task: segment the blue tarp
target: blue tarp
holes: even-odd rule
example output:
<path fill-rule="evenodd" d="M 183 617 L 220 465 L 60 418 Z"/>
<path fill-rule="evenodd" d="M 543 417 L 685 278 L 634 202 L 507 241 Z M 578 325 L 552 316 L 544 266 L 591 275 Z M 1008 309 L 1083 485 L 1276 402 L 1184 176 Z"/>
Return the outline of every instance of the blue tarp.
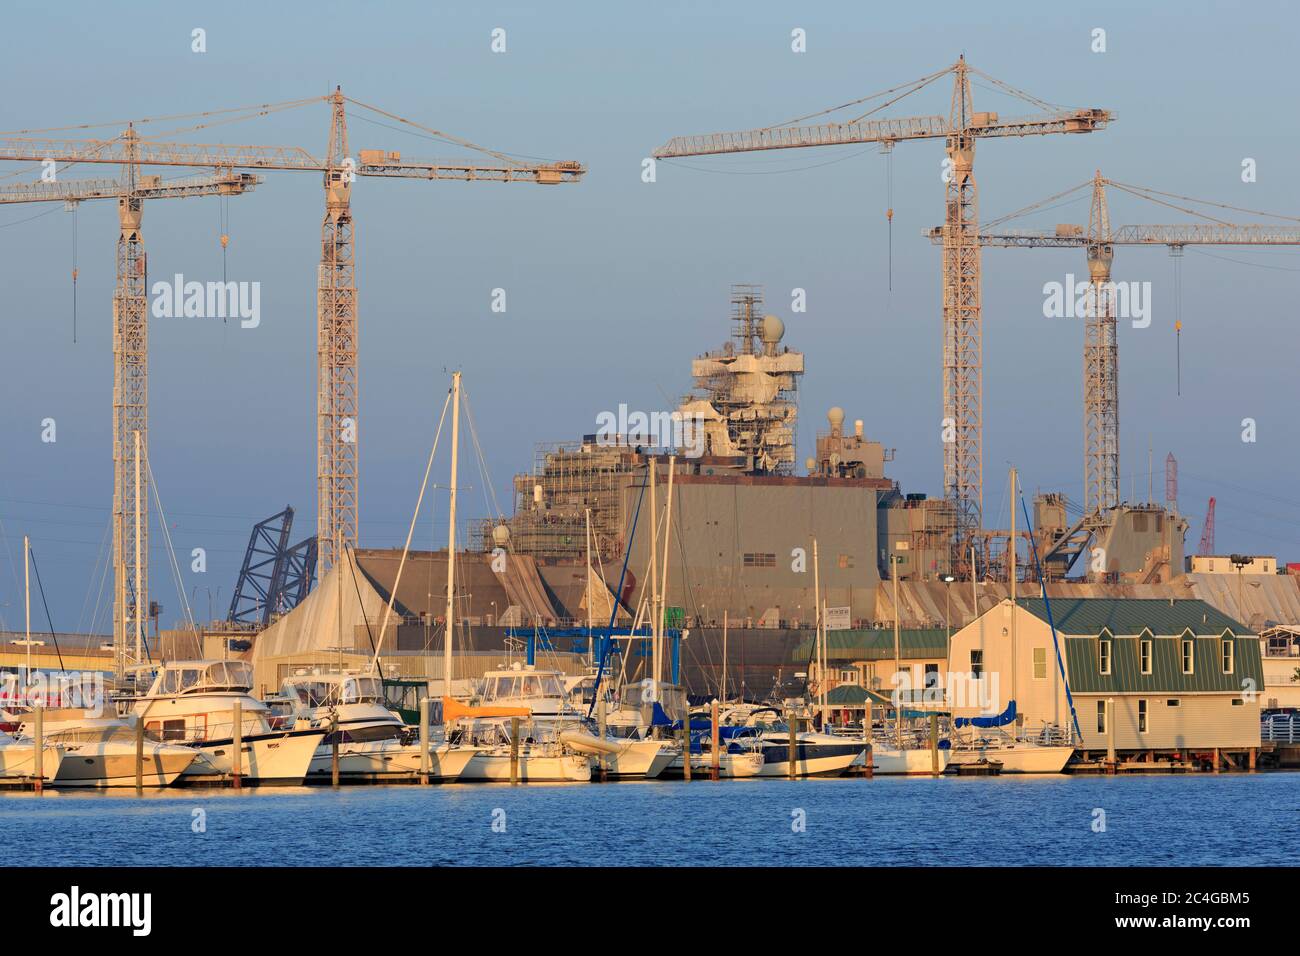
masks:
<path fill-rule="evenodd" d="M 652 726 L 662 726 L 671 727 L 675 724 L 666 714 L 659 702 L 655 701 L 653 704 L 653 709 L 651 723 Z"/>
<path fill-rule="evenodd" d="M 979 717 L 969 718 L 959 717 L 954 719 L 954 726 L 959 729 L 968 726 L 980 728 L 992 728 L 1004 726 L 1013 722 L 1016 717 L 1016 700 L 1010 700 L 1007 709 L 1000 714 L 989 717 Z"/>

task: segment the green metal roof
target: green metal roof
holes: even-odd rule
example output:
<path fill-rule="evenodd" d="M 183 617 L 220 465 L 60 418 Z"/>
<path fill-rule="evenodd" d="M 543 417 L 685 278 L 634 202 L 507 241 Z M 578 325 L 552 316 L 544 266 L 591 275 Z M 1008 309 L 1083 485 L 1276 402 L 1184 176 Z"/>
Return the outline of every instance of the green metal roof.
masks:
<path fill-rule="evenodd" d="M 1205 692 L 1241 693 L 1244 689 L 1265 690 L 1259 640 L 1252 636 L 1234 638 L 1233 669 L 1231 673 L 1223 673 L 1220 637 L 1201 636 L 1194 638 L 1193 674 L 1184 674 L 1182 670 L 1182 640 L 1175 637 L 1156 637 L 1151 640 L 1151 674 L 1140 673 L 1140 637 L 1118 636 L 1111 639 L 1111 674 L 1100 674 L 1100 640 L 1096 637 L 1065 637 L 1064 642 L 1069 683 L 1074 694 L 1138 693 L 1167 694 Z"/>
<path fill-rule="evenodd" d="M 1094 637 L 1106 629 L 1114 635 L 1137 635 L 1148 628 L 1155 636 L 1179 636 L 1189 629 L 1195 634 L 1217 636 L 1230 629 L 1237 636 L 1250 634 L 1249 628 L 1199 599 L 1077 598 L 1057 598 L 1051 600 L 1051 613 L 1057 632 L 1064 635 L 1083 635 Z M 1041 597 L 1018 600 L 1019 605 L 1044 621 L 1048 620 L 1047 608 Z"/>
<path fill-rule="evenodd" d="M 861 629 L 828 631 L 826 635 L 826 652 L 828 661 L 859 661 L 892 659 L 894 655 L 894 633 L 892 628 L 884 629 Z M 942 628 L 924 629 L 901 629 L 899 636 L 900 654 L 903 659 L 942 658 L 946 656 L 948 633 Z M 797 644 L 791 651 L 790 662 L 805 663 L 813 656 L 815 637 Z"/>
<path fill-rule="evenodd" d="M 862 707 L 869 698 L 874 706 L 892 706 L 889 698 L 855 684 L 841 684 L 829 690 L 826 695 L 826 701 L 828 705 L 842 707 Z"/>

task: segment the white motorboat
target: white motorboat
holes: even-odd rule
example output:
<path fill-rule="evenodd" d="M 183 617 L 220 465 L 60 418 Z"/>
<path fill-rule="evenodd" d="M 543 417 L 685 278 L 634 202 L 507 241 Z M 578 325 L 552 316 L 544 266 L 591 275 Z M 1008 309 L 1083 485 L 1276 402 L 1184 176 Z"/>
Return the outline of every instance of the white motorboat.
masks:
<path fill-rule="evenodd" d="M 380 679 L 367 674 L 336 672 L 299 674 L 284 678 L 281 694 L 292 702 L 293 716 L 327 732 L 310 763 L 306 782 L 329 782 L 333 775 L 333 742 L 338 741 L 340 781 L 378 781 L 420 776 L 421 754 L 417 731 L 407 727 L 399 716 L 385 705 Z M 429 742 L 429 779 L 447 783 L 458 779 L 475 752 L 473 748 L 451 746 L 439 734 Z"/>
<path fill-rule="evenodd" d="M 51 780 L 54 787 L 102 788 L 135 786 L 137 746 L 135 721 L 101 714 L 82 708 L 57 708 L 44 711 L 42 732 L 46 740 L 63 748 L 63 758 Z M 168 787 L 198 759 L 198 751 L 190 747 L 151 739 L 146 736 L 142 743 L 141 785 L 147 787 Z M 29 715 L 20 728 L 20 735 L 30 739 L 35 729 Z"/>
<path fill-rule="evenodd" d="M 251 784 L 299 785 L 306 778 L 312 760 L 326 733 L 299 720 L 292 729 L 272 729 L 269 708 L 250 694 L 253 679 L 252 666 L 242 661 L 174 661 L 160 666 L 149 690 L 142 696 L 120 699 L 133 715 L 144 721 L 147 734 L 156 739 L 197 748 L 201 756 L 184 771 L 181 779 L 210 775 L 230 776 L 236 769 L 234 749 L 234 706 L 240 705 L 241 751 L 238 768 L 242 779 Z"/>
<path fill-rule="evenodd" d="M 791 776 L 789 728 L 779 709 L 773 706 L 744 705 L 729 706 L 719 717 L 720 731 L 728 741 L 737 741 L 748 736 L 757 738 L 765 760 L 759 776 Z M 795 776 L 839 776 L 851 766 L 861 762 L 866 747 L 862 741 L 813 731 L 798 731 L 795 735 Z"/>
<path fill-rule="evenodd" d="M 935 770 L 935 753 L 938 759 L 937 771 L 943 774 L 952 758 L 949 748 L 939 748 L 933 752 L 927 747 L 899 747 L 895 744 L 878 738 L 873 744 L 871 752 L 873 773 L 880 775 L 920 775 L 933 774 Z"/>
<path fill-rule="evenodd" d="M 34 779 L 36 772 L 35 759 L 36 749 L 33 740 L 20 740 L 0 731 L 0 781 L 29 780 Z M 57 775 L 64 757 L 64 751 L 61 745 L 46 741 L 43 745 L 41 773 L 43 781 L 50 784 Z"/>

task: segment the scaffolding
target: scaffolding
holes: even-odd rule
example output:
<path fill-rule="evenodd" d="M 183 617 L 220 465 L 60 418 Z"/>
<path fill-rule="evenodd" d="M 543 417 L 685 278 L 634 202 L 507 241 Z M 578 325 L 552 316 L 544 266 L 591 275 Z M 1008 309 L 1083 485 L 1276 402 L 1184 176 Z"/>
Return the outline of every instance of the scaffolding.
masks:
<path fill-rule="evenodd" d="M 643 458 L 637 448 L 621 437 L 610 443 L 591 441 L 536 445 L 533 472 L 514 477 L 515 508 L 508 525 L 510 547 L 514 552 L 549 559 L 586 560 L 588 511 L 590 514 L 592 557 L 610 561 L 621 556 L 624 548 L 623 490 L 632 484 L 632 475 L 643 467 Z M 494 522 L 486 521 L 479 527 L 479 549 L 491 551 L 494 546 Z"/>

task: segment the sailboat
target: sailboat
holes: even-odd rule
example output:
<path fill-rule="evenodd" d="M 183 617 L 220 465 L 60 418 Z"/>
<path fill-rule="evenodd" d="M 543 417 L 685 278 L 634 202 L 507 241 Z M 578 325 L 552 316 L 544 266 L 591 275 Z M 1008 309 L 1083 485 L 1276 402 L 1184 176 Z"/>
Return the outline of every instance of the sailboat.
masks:
<path fill-rule="evenodd" d="M 1036 735 L 1009 732 L 1001 728 L 1014 725 L 1017 718 L 1017 696 L 1018 656 L 1016 597 L 1017 592 L 1016 501 L 1019 496 L 1017 472 L 1013 466 L 1010 470 L 1011 536 L 1008 551 L 1010 600 L 1012 609 L 1010 630 L 1012 687 L 1008 706 L 1001 714 L 979 717 L 957 718 L 953 721 L 954 731 L 951 740 L 951 765 L 958 767 L 984 762 L 995 762 L 1001 765 L 1001 773 L 1061 773 L 1074 753 L 1073 738 L 1057 728 L 1046 726 Z"/>
<path fill-rule="evenodd" d="M 447 575 L 445 616 L 443 717 L 446 739 L 453 739 L 453 727 L 458 727 L 460 742 L 474 744 L 477 748 L 459 775 L 459 780 L 541 782 L 587 781 L 591 779 L 592 761 L 586 754 L 574 753 L 560 741 L 539 739 L 529 732 L 523 720 L 518 723 L 520 735 L 529 734 L 516 742 L 511 740 L 512 718 L 531 718 L 529 707 L 501 706 L 469 706 L 451 697 L 455 608 L 456 522 L 458 483 L 459 427 L 461 395 L 461 372 L 453 372 L 452 401 L 452 436 Z"/>

